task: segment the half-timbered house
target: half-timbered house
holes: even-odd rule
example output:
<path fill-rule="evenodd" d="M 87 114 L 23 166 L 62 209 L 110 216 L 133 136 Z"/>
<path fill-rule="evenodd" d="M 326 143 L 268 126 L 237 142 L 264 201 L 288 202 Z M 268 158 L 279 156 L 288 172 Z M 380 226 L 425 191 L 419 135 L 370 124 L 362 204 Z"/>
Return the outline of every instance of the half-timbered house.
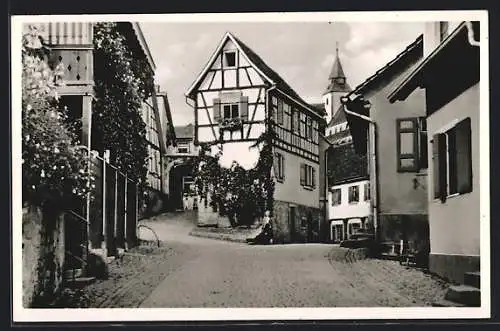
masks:
<path fill-rule="evenodd" d="M 228 167 L 235 161 L 248 170 L 258 163 L 259 150 L 250 148 L 262 134 L 271 130 L 276 133 L 272 142 L 274 157 L 274 165 L 271 171 L 275 182 L 273 213 L 275 235 L 278 242 L 295 242 L 316 239 L 320 220 L 319 199 L 319 132 L 324 126 L 323 112 L 305 102 L 291 87 L 252 50 L 240 40 L 230 33 L 226 33 L 205 67 L 185 94 L 193 105 L 195 122 L 195 143 L 199 145 L 210 144 L 212 153 L 221 153 L 220 165 Z"/>

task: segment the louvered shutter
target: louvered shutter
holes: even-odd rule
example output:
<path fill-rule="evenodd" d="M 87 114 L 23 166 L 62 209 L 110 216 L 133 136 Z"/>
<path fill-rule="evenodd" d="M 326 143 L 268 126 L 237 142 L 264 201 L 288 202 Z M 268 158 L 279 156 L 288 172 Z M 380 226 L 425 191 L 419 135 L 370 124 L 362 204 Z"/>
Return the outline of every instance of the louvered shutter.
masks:
<path fill-rule="evenodd" d="M 218 98 L 214 98 L 213 101 L 213 110 L 214 122 L 219 122 L 221 117 L 221 106 L 220 99 Z"/>
<path fill-rule="evenodd" d="M 456 154 L 457 168 L 457 186 L 459 194 L 467 193 L 472 191 L 472 166 L 471 143 L 471 121 L 469 117 L 456 125 L 456 148 L 457 156 Z"/>
<path fill-rule="evenodd" d="M 446 202 L 447 192 L 447 156 L 446 158 L 447 151 L 446 134 L 438 134 L 437 138 L 438 146 L 438 154 L 437 161 L 438 159 L 437 169 L 439 169 L 438 177 L 439 187 L 439 193 L 438 197 L 440 198 L 442 202 Z"/>
<path fill-rule="evenodd" d="M 302 163 L 300 165 L 300 185 L 305 186 L 305 180 L 306 174 L 305 169 L 305 165 L 306 164 Z"/>
<path fill-rule="evenodd" d="M 278 100 L 277 120 L 277 121 L 279 125 L 282 125 L 283 123 L 283 102 L 282 100 Z"/>
<path fill-rule="evenodd" d="M 284 155 L 282 155 L 280 154 L 281 170 L 281 177 L 283 181 L 285 178 L 285 164 Z"/>
<path fill-rule="evenodd" d="M 243 121 L 248 121 L 248 96 L 241 96 L 240 101 L 240 116 Z"/>
<path fill-rule="evenodd" d="M 316 169 L 313 167 L 311 168 L 312 172 L 312 187 L 315 188 L 316 186 Z"/>
<path fill-rule="evenodd" d="M 439 134 L 433 135 L 432 148 L 433 175 L 434 197 L 435 199 L 440 198 L 441 194 L 440 179 L 439 156 Z"/>

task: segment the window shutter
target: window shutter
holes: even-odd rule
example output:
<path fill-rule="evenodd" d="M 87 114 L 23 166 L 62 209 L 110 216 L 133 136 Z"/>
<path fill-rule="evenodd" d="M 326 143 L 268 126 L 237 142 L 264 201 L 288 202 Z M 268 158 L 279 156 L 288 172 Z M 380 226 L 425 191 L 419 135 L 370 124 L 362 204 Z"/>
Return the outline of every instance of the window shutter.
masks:
<path fill-rule="evenodd" d="M 437 134 L 433 136 L 432 144 L 432 148 L 433 178 L 434 198 L 437 199 L 441 197 L 441 186 L 440 175 L 441 177 L 440 170 L 440 164 L 439 157 L 440 159 L 439 150 L 439 134 Z"/>
<path fill-rule="evenodd" d="M 240 116 L 243 121 L 248 121 L 248 96 L 241 96 L 240 103 Z"/>
<path fill-rule="evenodd" d="M 306 174 L 305 172 L 306 168 L 305 170 L 305 165 L 306 164 L 302 163 L 300 165 L 300 185 L 304 186 L 305 184 L 305 180 Z"/>
<path fill-rule="evenodd" d="M 458 193 L 462 194 L 472 192 L 472 166 L 471 143 L 471 122 L 470 117 L 458 123 L 456 127 L 456 149 L 457 153 L 456 157 L 457 165 L 457 175 Z"/>
<path fill-rule="evenodd" d="M 312 187 L 315 188 L 316 186 L 316 169 L 313 167 L 311 168 L 312 172 Z"/>
<path fill-rule="evenodd" d="M 279 179 L 279 153 L 275 153 L 274 155 L 274 159 L 273 166 L 274 176 L 275 178 Z"/>
<path fill-rule="evenodd" d="M 221 106 L 220 99 L 218 98 L 214 98 L 213 101 L 213 111 L 214 121 L 215 123 L 219 122 L 219 121 L 221 117 Z"/>
<path fill-rule="evenodd" d="M 283 123 L 283 102 L 280 98 L 280 100 L 278 100 L 277 120 L 278 124 L 282 125 Z"/>
<path fill-rule="evenodd" d="M 281 177 L 283 181 L 285 178 L 285 168 L 284 155 L 280 154 L 281 170 Z"/>
<path fill-rule="evenodd" d="M 438 182 L 439 191 L 437 197 L 441 199 L 442 203 L 446 201 L 447 193 L 447 150 L 446 135 L 443 133 L 437 135 L 437 167 L 434 169 L 438 169 L 438 178 L 434 177 Z"/>

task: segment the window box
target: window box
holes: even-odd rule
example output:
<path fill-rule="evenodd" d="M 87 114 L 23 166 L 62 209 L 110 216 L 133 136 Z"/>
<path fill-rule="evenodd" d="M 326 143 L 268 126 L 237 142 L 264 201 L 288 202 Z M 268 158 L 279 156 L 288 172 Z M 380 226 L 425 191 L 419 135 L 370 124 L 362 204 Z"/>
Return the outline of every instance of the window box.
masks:
<path fill-rule="evenodd" d="M 238 130 L 242 128 L 242 120 L 239 118 L 223 118 L 219 123 L 219 125 L 220 129 L 225 130 Z"/>

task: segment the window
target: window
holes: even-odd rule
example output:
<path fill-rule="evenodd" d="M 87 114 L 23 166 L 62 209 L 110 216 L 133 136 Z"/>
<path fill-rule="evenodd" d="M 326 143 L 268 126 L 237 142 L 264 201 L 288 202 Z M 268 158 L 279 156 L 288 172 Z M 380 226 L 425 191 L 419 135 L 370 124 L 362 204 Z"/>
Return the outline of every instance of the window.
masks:
<path fill-rule="evenodd" d="M 283 106 L 283 102 L 282 100 L 278 100 L 277 111 L 277 122 L 279 125 L 283 125 L 284 121 L 284 115 L 283 110 L 284 112 Z"/>
<path fill-rule="evenodd" d="M 433 154 L 432 158 L 433 162 L 433 174 L 434 198 L 445 202 L 447 197 L 452 195 L 472 192 L 472 165 L 471 142 L 471 126 L 470 117 L 461 121 L 455 126 L 443 133 L 439 133 L 433 136 L 432 144 L 433 148 Z"/>
<path fill-rule="evenodd" d="M 369 183 L 365 183 L 364 188 L 364 200 L 366 201 L 370 200 L 370 185 Z"/>
<path fill-rule="evenodd" d="M 306 122 L 306 139 L 311 140 L 312 140 L 313 135 L 312 124 L 312 119 L 308 116 L 307 115 Z"/>
<path fill-rule="evenodd" d="M 359 186 L 357 185 L 353 185 L 355 186 L 350 186 L 348 189 L 348 202 L 351 203 L 355 203 L 359 202 Z"/>
<path fill-rule="evenodd" d="M 188 153 L 190 152 L 190 148 L 189 143 L 178 143 L 177 149 L 177 153 Z"/>
<path fill-rule="evenodd" d="M 340 205 L 341 203 L 341 189 L 334 189 L 332 192 L 332 206 Z"/>
<path fill-rule="evenodd" d="M 304 113 L 300 113 L 300 135 L 304 137 L 307 133 L 306 132 L 306 115 Z"/>
<path fill-rule="evenodd" d="M 274 162 L 275 170 L 275 174 L 277 181 L 282 182 L 284 181 L 285 177 L 285 167 L 284 158 L 283 154 L 279 153 L 275 153 L 275 164 Z"/>
<path fill-rule="evenodd" d="M 421 169 L 427 168 L 427 143 L 426 118 L 408 118 L 404 119 L 396 119 L 397 129 L 397 142 L 398 164 L 398 172 L 417 172 Z"/>
<path fill-rule="evenodd" d="M 301 162 L 300 167 L 300 184 L 304 187 L 311 188 L 315 188 L 316 186 L 316 169 L 312 166 Z"/>
<path fill-rule="evenodd" d="M 284 124 L 285 128 L 290 129 L 291 127 L 291 107 L 289 104 L 285 103 L 283 104 L 284 118 Z"/>
<path fill-rule="evenodd" d="M 228 119 L 234 118 L 238 118 L 239 116 L 239 105 L 237 104 L 224 104 L 223 107 L 223 118 Z"/>
<path fill-rule="evenodd" d="M 293 121 L 292 125 L 293 127 L 293 131 L 298 134 L 300 134 L 299 119 L 299 114 L 300 114 L 297 109 L 294 109 L 293 112 Z"/>
<path fill-rule="evenodd" d="M 223 67 L 226 68 L 232 68 L 236 67 L 236 51 L 226 51 L 228 52 L 224 52 L 224 60 Z"/>

